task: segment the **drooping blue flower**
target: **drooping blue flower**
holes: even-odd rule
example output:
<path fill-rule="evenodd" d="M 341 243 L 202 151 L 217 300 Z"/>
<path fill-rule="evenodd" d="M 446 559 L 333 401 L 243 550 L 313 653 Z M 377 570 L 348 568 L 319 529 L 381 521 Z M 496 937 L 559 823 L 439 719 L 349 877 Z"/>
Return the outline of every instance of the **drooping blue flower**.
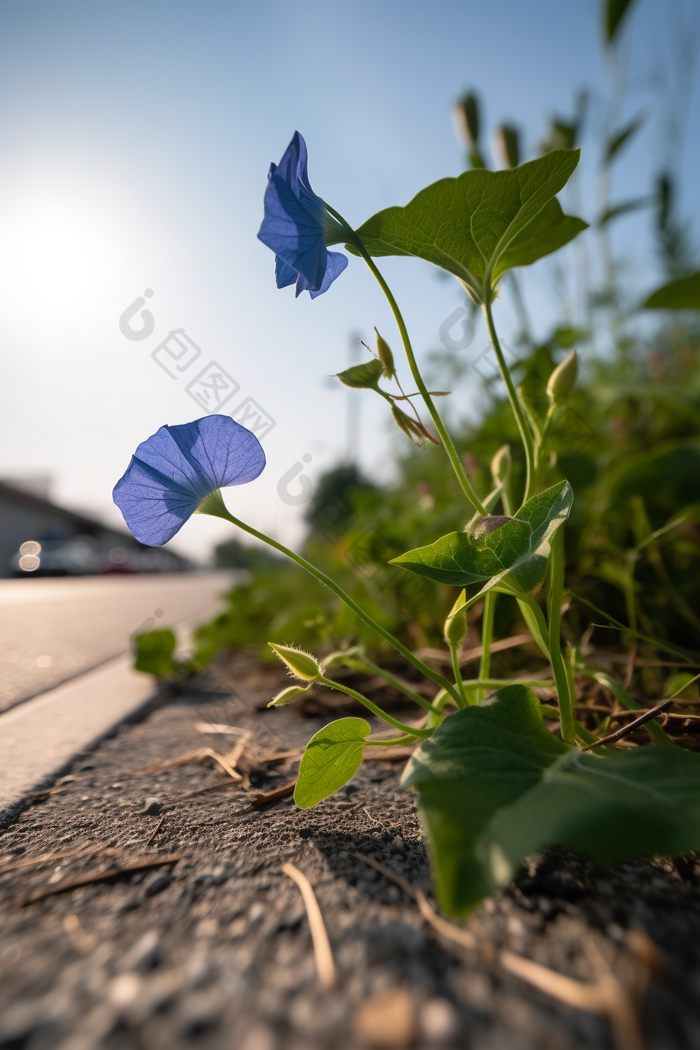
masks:
<path fill-rule="evenodd" d="M 259 239 L 276 253 L 276 281 L 278 289 L 296 283 L 296 297 L 304 290 L 308 290 L 312 299 L 325 292 L 345 268 L 349 260 L 341 253 L 327 251 L 327 244 L 344 240 L 342 227 L 328 212 L 322 200 L 312 190 L 308 178 L 306 145 L 302 136 L 296 131 L 278 166 L 270 164 L 264 202 L 264 217 L 258 235 Z"/>
<path fill-rule="evenodd" d="M 125 473 L 113 489 L 113 499 L 121 511 L 130 530 L 137 540 L 151 546 L 162 546 L 173 537 L 194 512 L 205 497 L 221 487 L 245 484 L 257 478 L 263 470 L 266 460 L 261 444 L 254 434 L 227 416 L 214 414 L 184 425 L 164 426 L 138 446 Z"/>

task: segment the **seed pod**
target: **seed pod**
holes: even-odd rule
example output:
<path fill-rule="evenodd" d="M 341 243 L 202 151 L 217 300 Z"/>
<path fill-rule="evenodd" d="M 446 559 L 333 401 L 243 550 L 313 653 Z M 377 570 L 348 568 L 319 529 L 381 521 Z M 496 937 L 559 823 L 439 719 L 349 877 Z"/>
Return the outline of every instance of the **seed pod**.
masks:
<path fill-rule="evenodd" d="M 316 681 L 322 677 L 321 669 L 313 656 L 301 650 L 295 648 L 268 642 L 269 646 L 297 678 L 307 681 Z"/>
<path fill-rule="evenodd" d="M 547 395 L 554 404 L 567 399 L 575 386 L 578 369 L 578 358 L 575 348 L 554 370 L 551 374 L 547 386 Z"/>
<path fill-rule="evenodd" d="M 379 333 L 375 325 L 375 330 L 377 338 L 377 353 L 380 361 L 383 367 L 383 374 L 387 379 L 391 379 L 396 374 L 396 370 L 394 361 L 393 354 L 388 344 Z"/>
<path fill-rule="evenodd" d="M 451 649 L 460 645 L 467 633 L 467 618 L 465 606 L 466 593 L 463 588 L 445 622 L 444 631 L 445 641 Z"/>
<path fill-rule="evenodd" d="M 510 474 L 512 463 L 511 453 L 509 444 L 504 444 L 495 454 L 492 459 L 490 467 L 494 483 L 498 485 L 506 482 Z"/>
<path fill-rule="evenodd" d="M 291 701 L 301 695 L 310 691 L 312 686 L 303 687 L 301 686 L 289 686 L 277 694 L 267 705 L 267 707 L 274 707 L 281 706 Z"/>

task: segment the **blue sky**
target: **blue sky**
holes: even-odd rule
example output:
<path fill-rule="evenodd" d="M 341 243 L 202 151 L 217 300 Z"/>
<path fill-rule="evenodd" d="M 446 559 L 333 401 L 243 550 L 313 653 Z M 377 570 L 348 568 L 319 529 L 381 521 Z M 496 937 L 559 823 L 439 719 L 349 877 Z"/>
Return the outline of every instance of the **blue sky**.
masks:
<path fill-rule="evenodd" d="M 2 341 L 0 476 L 49 472 L 55 477 L 55 498 L 118 522 L 110 491 L 137 444 L 164 423 L 181 423 L 203 414 L 184 388 L 199 368 L 214 359 L 240 386 L 228 409 L 250 396 L 277 422 L 264 441 L 269 466 L 258 482 L 227 497 L 238 514 L 283 538 L 299 536 L 299 511 L 277 496 L 278 479 L 307 453 L 311 481 L 345 448 L 347 395 L 324 378 L 348 364 L 350 333 L 370 334 L 375 323 L 399 351 L 387 306 L 361 263 L 355 259 L 329 293 L 314 302 L 274 288 L 272 254 L 256 240 L 268 163 L 279 158 L 295 128 L 308 140 L 312 186 L 357 226 L 379 208 L 409 200 L 422 186 L 463 169 L 463 151 L 452 130 L 449 106 L 466 86 L 482 93 L 488 130 L 505 118 L 523 127 L 527 156 L 533 156 L 551 112 L 570 113 L 576 89 L 585 84 L 595 89 L 579 180 L 584 219 L 593 216 L 597 142 L 607 78 L 597 0 L 502 0 L 497 6 L 463 0 L 326 3 L 113 2 L 5 1 L 0 7 L 0 333 Z M 630 74 L 623 119 L 646 107 L 650 123 L 617 165 L 612 199 L 645 195 L 664 156 L 664 105 L 675 75 L 668 45 L 679 25 L 692 23 L 692 0 L 640 0 L 622 45 L 629 50 Z M 458 289 L 417 261 L 389 260 L 382 265 L 408 320 L 420 356 L 438 345 L 438 327 L 461 301 Z M 657 281 L 646 216 L 621 220 L 616 240 L 640 291 Z M 363 397 L 360 457 L 367 470 L 387 473 L 393 445 L 382 405 Z M 538 332 L 544 335 L 559 311 L 552 261 L 542 261 L 527 274 L 525 284 Z M 171 330 L 181 327 L 203 352 L 190 370 L 173 380 L 150 356 Z M 692 172 L 699 168 L 700 84 L 695 80 L 689 101 L 688 140 L 683 158 L 684 214 L 695 218 Z M 119 316 L 148 287 L 155 326 L 151 338 L 130 342 L 119 332 Z M 220 522 L 195 519 L 175 542 L 179 549 L 202 555 L 225 531 Z M 462 390 L 456 411 L 478 411 L 479 387 L 475 381 Z M 506 339 L 513 334 L 513 310 L 506 294 L 496 316 Z M 480 328 L 470 355 L 486 344 Z"/>

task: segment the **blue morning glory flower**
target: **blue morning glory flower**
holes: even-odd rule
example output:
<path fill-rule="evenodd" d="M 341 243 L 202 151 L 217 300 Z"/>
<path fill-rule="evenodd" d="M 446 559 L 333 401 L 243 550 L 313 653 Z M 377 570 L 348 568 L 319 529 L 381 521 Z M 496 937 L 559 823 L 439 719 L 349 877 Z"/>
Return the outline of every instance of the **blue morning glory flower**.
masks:
<path fill-rule="evenodd" d="M 345 268 L 349 260 L 340 253 L 327 251 L 327 244 L 345 240 L 344 231 L 340 223 L 330 215 L 323 201 L 312 190 L 308 178 L 306 145 L 302 136 L 297 131 L 278 165 L 271 163 L 268 175 L 268 184 L 264 199 L 264 218 L 258 233 L 259 239 L 276 253 L 276 281 L 278 289 L 296 283 L 296 297 L 304 290 L 308 290 L 312 299 L 325 292 Z"/>
<path fill-rule="evenodd" d="M 169 541 L 196 510 L 204 498 L 221 487 L 244 484 L 257 478 L 266 464 L 265 455 L 257 436 L 227 416 L 214 414 L 184 425 L 164 426 L 138 446 L 126 472 L 113 489 L 113 497 L 134 537 L 145 545 L 160 546 Z"/>

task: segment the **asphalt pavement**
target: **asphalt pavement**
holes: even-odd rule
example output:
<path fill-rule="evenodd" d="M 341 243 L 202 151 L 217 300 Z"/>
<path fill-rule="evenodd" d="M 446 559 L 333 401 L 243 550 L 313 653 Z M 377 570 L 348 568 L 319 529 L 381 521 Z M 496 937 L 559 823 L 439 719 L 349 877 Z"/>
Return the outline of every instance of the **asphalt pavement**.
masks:
<path fill-rule="evenodd" d="M 240 573 L 221 571 L 143 575 L 124 575 L 72 578 L 45 578 L 0 580 L 0 713 L 129 651 L 130 636 L 148 629 L 207 619 L 216 612 L 217 600 L 231 588 Z"/>

